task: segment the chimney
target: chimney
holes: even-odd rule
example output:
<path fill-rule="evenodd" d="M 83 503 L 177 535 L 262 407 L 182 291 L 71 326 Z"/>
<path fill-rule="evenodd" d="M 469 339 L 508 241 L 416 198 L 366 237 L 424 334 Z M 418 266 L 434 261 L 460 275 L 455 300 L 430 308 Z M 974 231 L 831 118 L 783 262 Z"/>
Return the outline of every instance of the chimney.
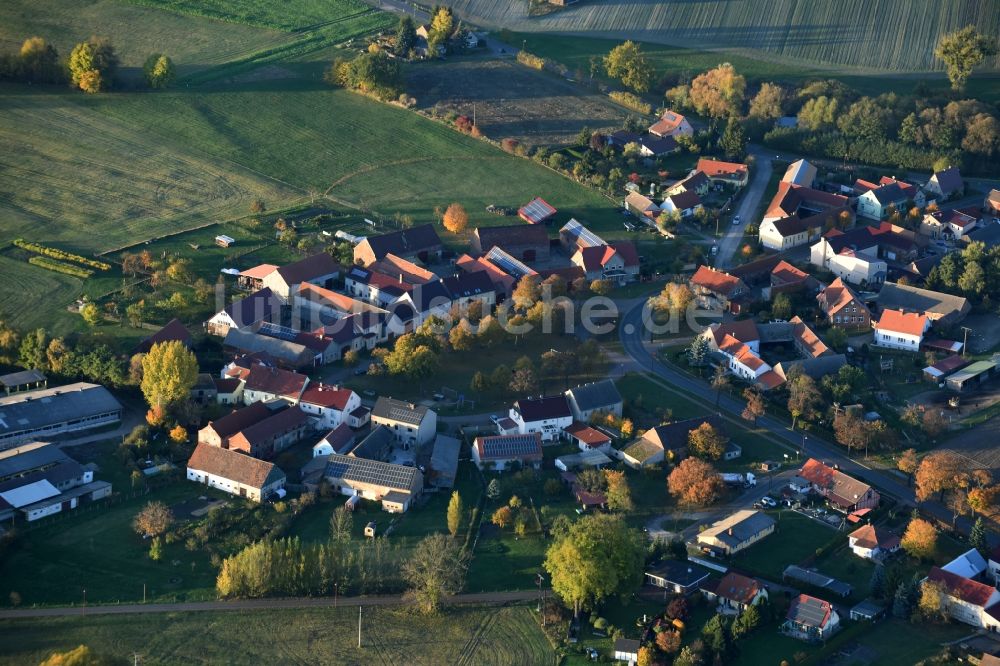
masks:
<path fill-rule="evenodd" d="M 729 536 L 733 536 L 733 528 L 731 527 L 729 528 L 728 528 L 727 532 Z"/>

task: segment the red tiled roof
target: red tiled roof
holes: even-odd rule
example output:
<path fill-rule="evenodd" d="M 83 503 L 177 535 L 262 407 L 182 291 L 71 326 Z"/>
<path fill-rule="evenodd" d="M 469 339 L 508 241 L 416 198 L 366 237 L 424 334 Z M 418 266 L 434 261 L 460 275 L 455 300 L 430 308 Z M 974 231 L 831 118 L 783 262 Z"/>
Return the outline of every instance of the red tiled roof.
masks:
<path fill-rule="evenodd" d="M 317 383 L 315 384 L 310 384 L 303 393 L 300 401 L 306 403 L 318 405 L 324 407 L 340 410 L 344 410 L 347 404 L 354 392 L 350 389 Z"/>
<path fill-rule="evenodd" d="M 932 581 L 941 583 L 949 593 L 965 602 L 976 606 L 983 607 L 989 603 L 990 599 L 997 590 L 992 586 L 963 577 L 934 566 L 928 573 L 927 579 Z"/>
<path fill-rule="evenodd" d="M 872 525 L 865 525 L 852 532 L 847 536 L 856 540 L 855 545 L 863 548 L 872 549 L 878 548 L 886 550 L 894 549 L 900 545 L 900 537 L 896 534 L 889 531 L 883 528 L 877 528 Z"/>
<path fill-rule="evenodd" d="M 782 259 L 771 272 L 772 277 L 778 279 L 781 283 L 786 284 L 798 282 L 802 281 L 808 278 L 809 274 L 796 267 Z"/>
<path fill-rule="evenodd" d="M 763 373 L 757 378 L 757 382 L 763 386 L 765 390 L 770 390 L 779 386 L 785 382 L 784 378 L 780 374 L 773 370 L 766 371 L 768 372 Z"/>
<path fill-rule="evenodd" d="M 717 345 L 721 348 L 722 340 L 728 335 L 741 342 L 747 343 L 759 340 L 760 336 L 755 322 L 751 319 L 746 319 L 729 322 L 725 322 L 720 324 L 711 329 Z"/>
<path fill-rule="evenodd" d="M 922 336 L 925 331 L 927 323 L 927 318 L 925 314 L 907 313 L 898 310 L 886 309 L 882 313 L 876 326 L 876 330 L 883 330 L 917 336 Z"/>
<path fill-rule="evenodd" d="M 671 110 L 665 110 L 658 121 L 649 128 L 649 131 L 654 134 L 665 135 L 676 130 L 684 121 L 686 117 Z"/>
<path fill-rule="evenodd" d="M 824 290 L 816 296 L 822 310 L 827 314 L 832 316 L 836 314 L 842 309 L 853 301 L 857 301 L 858 305 L 866 311 L 867 309 L 850 287 L 844 283 L 842 279 L 838 277 Z"/>
<path fill-rule="evenodd" d="M 742 604 L 750 604 L 761 590 L 761 584 L 755 579 L 733 572 L 729 572 L 715 585 L 714 593 L 720 597 L 726 599 Z"/>
<path fill-rule="evenodd" d="M 793 335 L 809 353 L 812 357 L 817 357 L 827 353 L 829 349 L 812 329 L 802 321 L 800 317 L 796 316 L 789 321 L 793 324 Z"/>
<path fill-rule="evenodd" d="M 245 379 L 245 389 L 283 396 L 298 396 L 308 381 L 308 377 L 294 372 L 258 364 L 254 364 L 250 369 Z"/>
<path fill-rule="evenodd" d="M 746 164 L 721 161 L 704 158 L 700 158 L 696 166 L 696 170 L 703 172 L 710 178 L 715 177 L 727 178 L 735 180 L 741 180 L 746 177 L 748 168 Z"/>
<path fill-rule="evenodd" d="M 626 267 L 637 266 L 639 265 L 639 257 L 635 245 L 630 241 L 618 241 L 610 244 L 623 259 Z"/>
<path fill-rule="evenodd" d="M 221 448 L 202 443 L 197 446 L 188 462 L 187 467 L 227 479 L 232 480 L 251 487 L 260 488 L 272 482 L 284 477 L 284 473 L 269 462 L 257 459 L 242 453 Z"/>
<path fill-rule="evenodd" d="M 276 265 L 265 263 L 240 272 L 240 276 L 258 279 L 262 279 L 278 268 Z"/>
<path fill-rule="evenodd" d="M 564 431 L 571 436 L 579 440 L 591 448 L 596 448 L 611 442 L 610 437 L 592 427 L 578 421 L 574 421 L 571 425 L 565 428 Z"/>
<path fill-rule="evenodd" d="M 705 288 L 713 292 L 726 296 L 730 296 L 739 286 L 740 280 L 724 272 L 715 270 L 702 264 L 691 278 L 691 284 Z"/>
<path fill-rule="evenodd" d="M 872 486 L 830 467 L 818 460 L 810 458 L 801 469 L 799 475 L 807 480 L 818 488 L 826 490 L 830 499 L 841 505 L 849 506 L 855 503 L 851 501 L 854 497 L 861 498 L 870 490 Z"/>

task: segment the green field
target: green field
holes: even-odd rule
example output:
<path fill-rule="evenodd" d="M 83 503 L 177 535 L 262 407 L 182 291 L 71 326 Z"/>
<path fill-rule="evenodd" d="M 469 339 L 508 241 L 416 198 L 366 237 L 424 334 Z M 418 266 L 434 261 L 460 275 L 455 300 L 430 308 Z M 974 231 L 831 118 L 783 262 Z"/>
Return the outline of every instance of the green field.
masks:
<path fill-rule="evenodd" d="M 804 515 L 791 511 L 780 511 L 773 516 L 777 521 L 775 532 L 750 548 L 737 554 L 733 559 L 733 565 L 737 568 L 780 583 L 785 567 L 790 564 L 801 564 L 817 550 L 838 536 L 838 531 Z M 780 557 L 775 557 L 775 553 L 781 553 Z"/>
<path fill-rule="evenodd" d="M 268 0 L 125 0 L 134 4 L 148 6 L 176 12 L 254 26 L 290 31 L 299 31 L 327 24 L 342 25 L 350 22 L 359 15 L 377 16 L 378 25 L 392 24 L 391 17 L 385 14 L 378 16 L 371 6 L 359 0 L 286 0 L 279 2 Z"/>
<path fill-rule="evenodd" d="M 984 34 L 996 34 L 1000 26 L 1000 14 L 993 3 L 964 0 L 943 3 L 936 0 L 847 0 L 837 1 L 766 0 L 710 2 L 662 2 L 655 0 L 627 0 L 611 3 L 584 3 L 534 19 L 527 16 L 529 4 L 512 0 L 451 0 L 445 3 L 456 8 L 464 18 L 492 27 L 502 27 L 517 31 L 557 33 L 638 40 L 700 49 L 724 50 L 767 60 L 808 62 L 829 67 L 842 66 L 871 71 L 927 71 L 941 68 L 931 53 L 940 34 L 974 23 Z M 996 67 L 1000 61 L 993 59 L 989 66 Z"/>
<path fill-rule="evenodd" d="M 53 652 L 87 644 L 92 650 L 132 662 L 134 653 L 141 664 L 221 664 L 246 663 L 347 664 L 482 664 L 519 666 L 555 664 L 555 654 L 527 606 L 503 607 L 460 606 L 428 618 L 409 609 L 366 608 L 362 617 L 362 649 L 357 647 L 357 608 L 181 613 L 150 615 L 21 620 L 0 622 L 0 664 L 36 664 Z"/>

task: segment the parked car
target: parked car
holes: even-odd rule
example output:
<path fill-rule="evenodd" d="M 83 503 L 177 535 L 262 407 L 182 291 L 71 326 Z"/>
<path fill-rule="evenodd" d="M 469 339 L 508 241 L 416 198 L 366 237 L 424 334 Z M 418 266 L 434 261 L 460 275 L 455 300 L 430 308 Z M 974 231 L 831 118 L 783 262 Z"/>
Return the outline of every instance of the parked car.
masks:
<path fill-rule="evenodd" d="M 741 222 L 741 216 L 739 215 L 735 215 L 732 220 L 732 224 L 735 225 L 739 225 Z"/>
<path fill-rule="evenodd" d="M 775 499 L 765 495 L 760 501 L 763 506 L 770 508 L 774 508 L 779 505 Z"/>

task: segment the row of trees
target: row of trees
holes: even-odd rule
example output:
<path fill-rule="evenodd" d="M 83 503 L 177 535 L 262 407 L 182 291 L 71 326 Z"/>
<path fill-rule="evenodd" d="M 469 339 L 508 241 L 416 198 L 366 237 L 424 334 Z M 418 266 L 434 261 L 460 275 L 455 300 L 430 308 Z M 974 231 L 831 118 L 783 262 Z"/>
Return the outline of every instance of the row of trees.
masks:
<path fill-rule="evenodd" d="M 18 53 L 0 54 L 0 79 L 34 83 L 54 84 L 69 81 L 73 86 L 89 93 L 105 91 L 113 87 L 118 69 L 119 59 L 111 42 L 106 38 L 93 36 L 75 46 L 66 62 L 62 61 L 55 47 L 43 38 L 37 36 L 26 39 Z M 164 54 L 154 53 L 149 56 L 143 66 L 144 79 L 150 88 L 161 89 L 170 85 L 177 78 L 172 60 Z"/>

